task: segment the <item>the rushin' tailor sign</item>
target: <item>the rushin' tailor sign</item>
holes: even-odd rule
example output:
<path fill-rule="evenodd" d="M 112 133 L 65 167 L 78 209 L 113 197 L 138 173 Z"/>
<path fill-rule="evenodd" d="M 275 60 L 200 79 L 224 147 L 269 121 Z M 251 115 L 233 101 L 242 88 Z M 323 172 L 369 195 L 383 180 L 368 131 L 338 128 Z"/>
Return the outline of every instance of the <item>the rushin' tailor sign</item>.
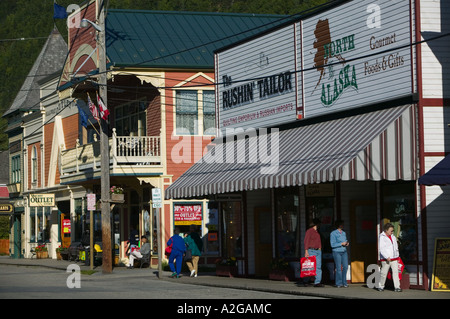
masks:
<path fill-rule="evenodd" d="M 413 36 L 411 29 L 411 14 L 414 5 L 413 1 L 395 1 L 387 0 L 371 1 L 355 0 L 349 1 L 290 24 L 222 50 L 218 50 L 215 55 L 217 91 L 216 98 L 217 123 L 221 133 L 227 135 L 226 129 L 272 127 L 297 120 L 369 105 L 411 95 L 414 91 L 412 66 Z"/>
<path fill-rule="evenodd" d="M 202 204 L 174 204 L 174 225 L 201 225 L 202 221 Z"/>

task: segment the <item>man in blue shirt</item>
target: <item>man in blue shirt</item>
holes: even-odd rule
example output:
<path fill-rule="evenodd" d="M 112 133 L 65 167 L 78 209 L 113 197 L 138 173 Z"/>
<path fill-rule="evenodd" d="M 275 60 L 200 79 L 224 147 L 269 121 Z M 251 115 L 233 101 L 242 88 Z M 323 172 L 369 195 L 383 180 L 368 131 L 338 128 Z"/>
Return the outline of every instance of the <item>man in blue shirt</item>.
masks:
<path fill-rule="evenodd" d="M 332 231 L 330 235 L 330 243 L 335 264 L 336 269 L 335 280 L 335 287 L 348 287 L 346 278 L 347 274 L 348 266 L 348 260 L 347 247 L 349 243 L 347 239 L 346 234 L 343 230 L 343 224 L 344 224 L 342 220 L 337 220 L 335 223 L 336 230 Z"/>
<path fill-rule="evenodd" d="M 172 249 L 171 253 L 169 257 L 169 266 L 172 272 L 171 278 L 179 278 L 181 270 L 183 257 L 184 253 L 186 250 L 186 246 L 184 240 L 180 235 L 180 229 L 175 227 L 174 234 L 167 243 L 167 247 L 168 246 L 172 245 Z M 174 259 L 176 263 L 176 268 L 174 263 Z"/>

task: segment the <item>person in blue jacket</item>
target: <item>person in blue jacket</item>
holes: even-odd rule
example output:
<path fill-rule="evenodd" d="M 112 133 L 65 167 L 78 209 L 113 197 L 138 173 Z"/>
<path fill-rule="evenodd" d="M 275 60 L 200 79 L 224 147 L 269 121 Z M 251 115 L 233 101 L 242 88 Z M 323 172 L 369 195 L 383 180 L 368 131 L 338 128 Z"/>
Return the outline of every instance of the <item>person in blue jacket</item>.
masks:
<path fill-rule="evenodd" d="M 184 240 L 180 235 L 180 229 L 175 227 L 174 234 L 167 243 L 167 246 L 170 246 L 172 243 L 172 250 L 169 257 L 169 266 L 173 274 L 169 277 L 175 278 L 179 278 L 182 266 L 183 256 L 186 250 L 186 246 Z M 176 268 L 174 263 L 174 259 L 176 263 Z"/>
<path fill-rule="evenodd" d="M 349 245 L 346 234 L 343 230 L 343 224 L 344 224 L 342 220 L 336 220 L 335 225 L 336 229 L 330 233 L 330 243 L 332 250 L 333 257 L 335 264 L 336 269 L 335 280 L 335 287 L 348 287 L 346 278 L 348 267 L 348 259 L 347 248 Z"/>

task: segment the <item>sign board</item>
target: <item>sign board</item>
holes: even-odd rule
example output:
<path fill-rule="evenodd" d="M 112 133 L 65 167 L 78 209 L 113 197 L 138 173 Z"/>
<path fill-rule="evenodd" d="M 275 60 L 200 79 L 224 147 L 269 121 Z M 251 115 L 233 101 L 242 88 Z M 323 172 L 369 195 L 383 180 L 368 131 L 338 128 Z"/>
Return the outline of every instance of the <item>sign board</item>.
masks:
<path fill-rule="evenodd" d="M 161 208 L 162 206 L 162 200 L 161 189 L 159 188 L 153 188 L 152 191 L 152 207 L 155 208 Z"/>
<path fill-rule="evenodd" d="M 223 135 L 229 135 L 225 129 L 270 127 L 279 124 L 295 120 L 296 116 L 296 100 L 295 49 L 294 45 L 295 39 L 295 26 L 291 25 L 232 48 L 216 55 L 216 60 L 219 66 L 216 72 L 216 81 L 220 83 L 216 107 L 219 121 L 218 126 Z"/>
<path fill-rule="evenodd" d="M 55 194 L 30 194 L 29 202 L 29 206 L 32 207 L 51 207 L 55 206 Z"/>
<path fill-rule="evenodd" d="M 92 211 L 92 210 L 96 210 L 96 194 L 87 194 L 87 210 Z"/>
<path fill-rule="evenodd" d="M 70 219 L 63 219 L 62 221 L 63 233 L 66 234 L 70 234 L 71 232 L 71 223 Z"/>
<path fill-rule="evenodd" d="M 450 292 L 450 238 L 436 238 L 435 243 L 435 247 L 433 268 L 431 288 L 432 291 L 443 291 Z"/>
<path fill-rule="evenodd" d="M 370 3 L 362 0 L 354 0 L 308 18 L 303 21 L 302 34 L 302 58 L 306 69 L 304 73 L 304 81 L 305 117 L 317 116 L 322 114 L 345 110 L 412 94 L 411 44 L 410 6 L 401 1 L 382 0 Z"/>
<path fill-rule="evenodd" d="M 174 204 L 174 225 L 202 225 L 202 204 Z"/>
<path fill-rule="evenodd" d="M 217 126 L 223 135 L 232 135 L 227 129 L 267 128 L 298 120 L 348 110 L 408 96 L 414 94 L 413 68 L 412 55 L 414 48 L 411 44 L 414 40 L 411 22 L 414 3 L 407 4 L 403 1 L 382 0 L 371 2 L 360 0 L 353 0 L 333 7 L 328 10 L 311 15 L 304 19 L 215 53 L 217 91 L 216 102 Z"/>
<path fill-rule="evenodd" d="M 4 215 L 5 214 L 9 215 L 13 213 L 13 206 L 10 204 L 0 204 L 0 215 Z"/>

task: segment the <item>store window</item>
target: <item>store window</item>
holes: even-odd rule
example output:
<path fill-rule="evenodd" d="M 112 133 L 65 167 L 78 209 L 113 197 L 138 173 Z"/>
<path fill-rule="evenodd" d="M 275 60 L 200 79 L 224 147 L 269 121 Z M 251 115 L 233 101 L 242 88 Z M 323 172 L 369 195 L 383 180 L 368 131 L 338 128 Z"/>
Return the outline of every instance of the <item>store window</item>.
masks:
<path fill-rule="evenodd" d="M 146 100 L 136 100 L 125 104 L 115 107 L 115 114 L 116 134 L 119 136 L 146 136 L 146 110 L 147 104 Z"/>
<path fill-rule="evenodd" d="M 30 230 L 30 242 L 49 242 L 50 238 L 51 216 L 51 207 L 30 207 L 30 224 L 29 222 L 30 227 L 29 232 Z"/>
<path fill-rule="evenodd" d="M 201 231 L 202 219 L 203 219 L 202 208 L 202 203 L 181 203 L 179 204 L 174 204 L 174 214 L 173 212 L 174 220 L 174 226 L 179 228 L 181 234 L 187 234 L 190 230 L 190 225 L 196 225 L 198 230 Z"/>
<path fill-rule="evenodd" d="M 239 257 L 243 257 L 243 244 L 242 231 L 243 223 L 242 219 L 241 202 L 235 201 L 231 202 L 221 202 L 222 232 L 222 255 L 224 258 Z"/>
<path fill-rule="evenodd" d="M 321 223 L 319 230 L 322 246 L 323 253 L 331 253 L 330 238 L 330 234 L 334 229 L 333 223 L 335 219 L 334 208 L 335 197 L 334 184 L 327 183 L 325 184 L 313 184 L 305 186 L 306 204 L 306 227 L 307 229 L 314 219 L 319 219 Z"/>
<path fill-rule="evenodd" d="M 415 204 L 415 182 L 390 182 L 388 183 L 383 183 L 381 187 L 382 191 L 382 210 L 383 224 L 390 223 L 394 225 L 394 234 L 398 240 L 400 257 L 401 256 L 404 261 L 417 261 L 417 224 Z"/>
<path fill-rule="evenodd" d="M 299 257 L 302 251 L 300 248 L 299 215 L 299 204 L 298 187 L 294 187 L 290 188 L 275 189 L 276 221 L 276 235 L 277 253 L 280 258 Z"/>

